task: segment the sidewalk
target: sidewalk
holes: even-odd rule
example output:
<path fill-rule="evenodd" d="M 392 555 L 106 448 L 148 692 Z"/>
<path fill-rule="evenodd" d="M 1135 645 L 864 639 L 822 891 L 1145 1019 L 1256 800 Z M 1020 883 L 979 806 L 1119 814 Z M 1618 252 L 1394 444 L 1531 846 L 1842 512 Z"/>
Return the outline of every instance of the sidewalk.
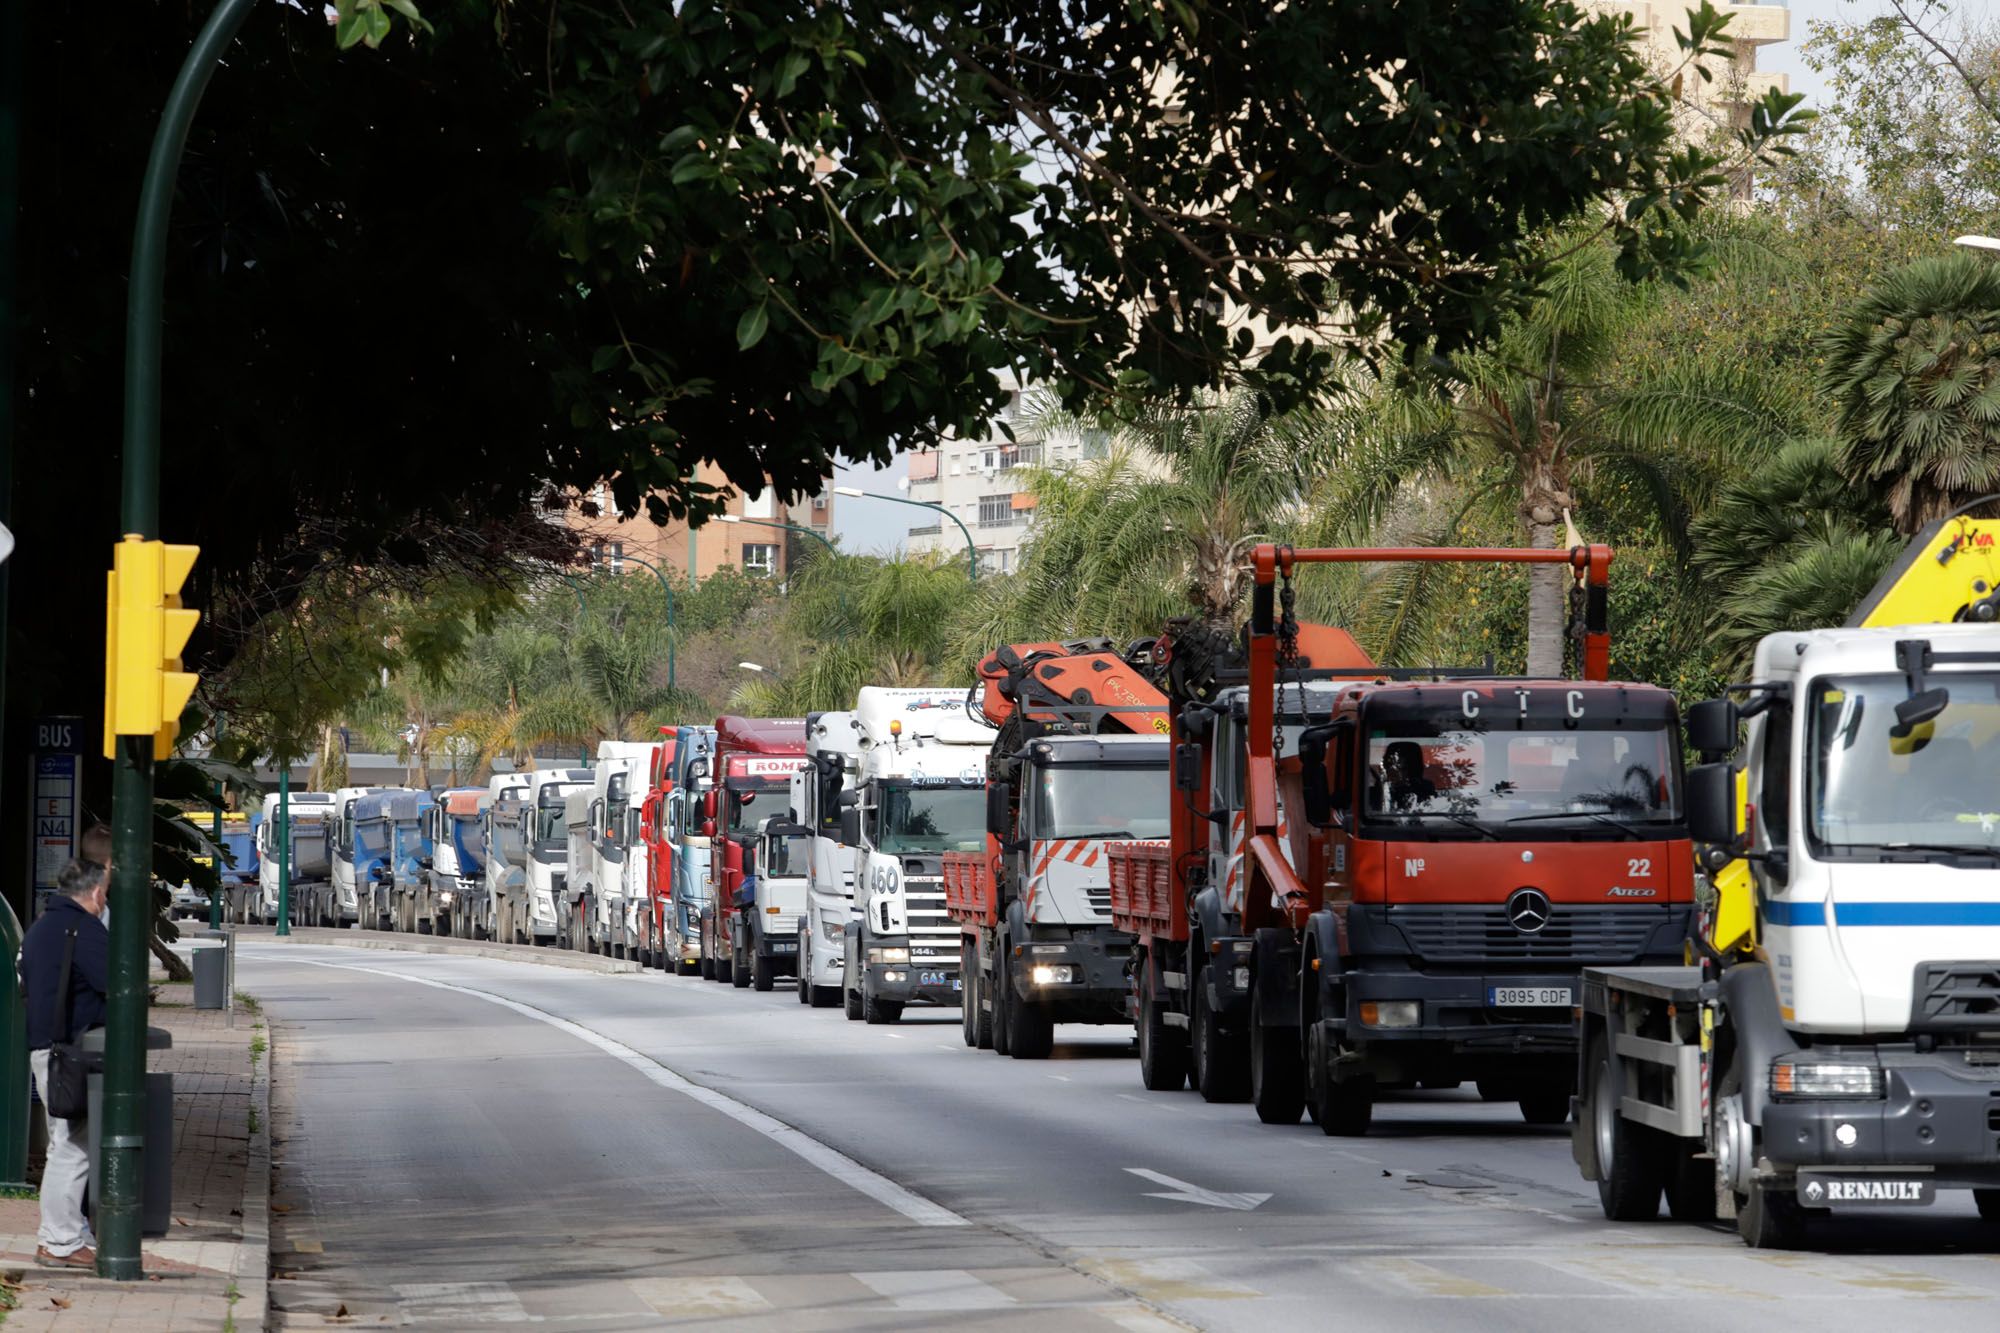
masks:
<path fill-rule="evenodd" d="M 4 1330 L 80 1329 L 164 1333 L 170 1330 L 259 1330 L 264 1324 L 268 1279 L 270 1146 L 268 1033 L 261 1016 L 238 1005 L 232 1029 L 226 1012 L 193 1010 L 190 987 L 162 985 L 148 1021 L 173 1033 L 173 1049 L 149 1052 L 149 1068 L 175 1074 L 173 1218 L 167 1237 L 143 1241 L 145 1282 L 113 1284 L 88 1275 L 39 1267 L 34 1260 L 40 1205 L 34 1200 L 0 1199 L 0 1270 L 19 1283 L 16 1308 L 4 1315 Z"/>

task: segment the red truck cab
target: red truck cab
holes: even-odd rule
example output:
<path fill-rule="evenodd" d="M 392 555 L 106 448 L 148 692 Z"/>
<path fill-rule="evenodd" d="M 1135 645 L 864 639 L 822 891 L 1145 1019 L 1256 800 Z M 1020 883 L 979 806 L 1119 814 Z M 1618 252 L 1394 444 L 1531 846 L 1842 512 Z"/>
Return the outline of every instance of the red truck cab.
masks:
<path fill-rule="evenodd" d="M 665 801 L 672 790 L 673 761 L 677 746 L 675 728 L 660 727 L 661 740 L 654 748 L 649 768 L 647 793 L 641 809 L 641 834 L 647 850 L 647 860 L 641 965 L 672 970 L 678 960 L 669 957 L 666 922 L 671 903 L 674 845 L 668 836 Z"/>
<path fill-rule="evenodd" d="M 710 864 L 713 891 L 704 910 L 702 929 L 703 975 L 719 981 L 735 982 L 731 943 L 734 933 L 737 894 L 765 819 L 788 813 L 791 776 L 806 763 L 806 725 L 804 717 L 764 719 L 727 715 L 716 718 L 714 784 L 706 794 L 715 828 Z"/>

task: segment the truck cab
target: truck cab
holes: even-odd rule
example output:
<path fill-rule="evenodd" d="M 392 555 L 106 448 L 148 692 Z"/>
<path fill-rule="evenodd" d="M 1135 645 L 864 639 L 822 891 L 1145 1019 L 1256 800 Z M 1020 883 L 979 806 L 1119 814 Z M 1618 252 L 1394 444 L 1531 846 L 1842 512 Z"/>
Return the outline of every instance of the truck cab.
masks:
<path fill-rule="evenodd" d="M 426 814 L 432 858 L 416 912 L 419 933 L 476 937 L 484 925 L 484 883 L 485 810 L 493 798 L 488 788 L 475 787 L 446 790 Z"/>
<path fill-rule="evenodd" d="M 534 769 L 521 776 L 526 778 L 525 804 L 527 860 L 521 885 L 509 904 L 520 941 L 546 945 L 554 942 L 563 923 L 561 913 L 569 870 L 566 804 L 570 794 L 588 791 L 593 775 L 589 768 Z"/>
<path fill-rule="evenodd" d="M 857 787 L 846 794 L 841 841 L 857 849 L 856 903 L 844 944 L 842 988 L 848 1017 L 873 1023 L 897 1022 L 908 1003 L 957 1006 L 961 993 L 959 928 L 946 914 L 941 861 L 945 852 L 975 852 L 985 848 L 985 763 L 996 729 L 967 715 L 964 690 L 904 689 L 871 686 L 860 689 L 855 708 L 862 745 Z"/>
<path fill-rule="evenodd" d="M 813 838 L 809 830 L 784 815 L 766 818 L 756 842 L 749 848 L 734 917 L 733 967 L 756 991 L 769 992 L 777 977 L 798 975 L 800 925 L 806 914 Z"/>
<path fill-rule="evenodd" d="M 335 825 L 335 795 L 327 792 L 290 792 L 286 801 L 286 820 L 289 825 L 291 909 L 295 924 L 332 925 L 331 880 L 331 840 Z M 264 796 L 257 831 L 259 917 L 274 924 L 279 917 L 280 871 L 278 813 L 280 798 L 277 793 Z"/>
<path fill-rule="evenodd" d="M 703 947 L 702 921 L 711 889 L 708 875 L 715 822 L 706 814 L 705 795 L 712 781 L 714 728 L 690 724 L 677 728 L 669 787 L 662 806 L 663 834 L 672 851 L 669 860 L 669 901 L 663 914 L 664 950 L 678 974 L 709 973 L 712 968 Z"/>
<path fill-rule="evenodd" d="M 380 841 L 374 852 L 365 851 L 357 838 L 357 809 L 363 802 L 392 789 L 381 787 L 345 787 L 334 792 L 335 819 L 332 860 L 332 925 L 362 924 L 363 914 L 360 904 L 368 883 L 367 871 L 386 854 L 386 839 Z"/>
<path fill-rule="evenodd" d="M 852 711 L 810 713 L 806 720 L 808 764 L 792 775 L 790 813 L 811 833 L 807 908 L 799 923 L 798 976 L 801 1003 L 824 1008 L 840 1003 L 846 939 L 854 909 L 855 847 L 842 838 L 842 794 L 852 789 L 858 777 L 861 748 L 860 723 Z"/>
<path fill-rule="evenodd" d="M 529 803 L 529 787 L 521 774 L 496 775 L 489 783 L 490 802 L 484 814 L 484 919 L 488 938 L 508 943 L 526 943 L 525 922 L 519 913 L 526 899 L 526 878 L 533 832 L 533 808 Z"/>
<path fill-rule="evenodd" d="M 587 835 L 581 851 L 587 859 L 583 864 L 574 859 L 580 849 L 572 847 L 572 898 L 582 916 L 577 942 L 592 952 L 624 956 L 635 937 L 627 907 L 627 893 L 633 860 L 643 867 L 644 845 L 637 838 L 636 816 L 645 801 L 645 775 L 655 747 L 652 742 L 602 741 L 599 746 L 587 814 Z"/>
<path fill-rule="evenodd" d="M 392 850 L 384 903 L 392 930 L 416 934 L 419 898 L 426 883 L 434 846 L 429 836 L 429 812 L 436 804 L 436 798 L 428 791 L 405 790 L 396 793 L 391 800 Z"/>
<path fill-rule="evenodd" d="M 766 818 L 787 812 L 791 775 L 804 765 L 805 718 L 770 718 L 718 717 L 714 731 L 713 784 L 703 796 L 704 819 L 716 824 L 709 862 L 711 884 L 703 907 L 704 975 L 718 981 L 737 982 L 734 961 L 736 894 L 744 873 L 744 867 Z M 749 984 L 747 975 L 738 984 Z"/>
<path fill-rule="evenodd" d="M 392 926 L 391 905 L 394 886 L 396 841 L 392 802 L 401 789 L 378 789 L 354 802 L 352 821 L 352 858 L 357 897 L 357 921 L 361 928 L 387 930 Z"/>
<path fill-rule="evenodd" d="M 628 880 L 635 882 L 630 893 L 639 915 L 639 947 L 642 966 L 665 969 L 676 967 L 681 960 L 668 956 L 666 921 L 672 909 L 671 885 L 673 846 L 668 836 L 668 801 L 673 785 L 673 760 L 677 745 L 675 728 L 661 726 L 659 742 L 652 747 L 639 814 L 638 841 L 643 850 L 638 867 L 628 867 Z"/>

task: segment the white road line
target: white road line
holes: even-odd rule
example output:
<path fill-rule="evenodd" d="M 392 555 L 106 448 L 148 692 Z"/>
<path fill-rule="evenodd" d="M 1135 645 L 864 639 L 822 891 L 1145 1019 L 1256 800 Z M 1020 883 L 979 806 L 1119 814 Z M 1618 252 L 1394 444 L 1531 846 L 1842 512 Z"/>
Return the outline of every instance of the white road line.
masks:
<path fill-rule="evenodd" d="M 903 1040 L 908 1038 L 903 1034 L 893 1033 L 885 1033 L 883 1035 L 891 1039 Z"/>
<path fill-rule="evenodd" d="M 1068 1083 L 1073 1080 L 1066 1076 L 1050 1074 L 1045 1076 L 1051 1079 Z"/>
<path fill-rule="evenodd" d="M 596 1047 L 624 1063 L 659 1086 L 682 1094 L 748 1127 L 842 1183 L 896 1211 L 919 1226 L 954 1227 L 971 1225 L 965 1218 L 909 1190 L 824 1143 L 766 1113 L 715 1090 L 691 1082 L 641 1052 L 576 1023 L 512 999 L 483 990 L 379 968 L 302 959 L 287 961 L 375 975 L 450 991 L 485 1000 L 554 1027 Z"/>

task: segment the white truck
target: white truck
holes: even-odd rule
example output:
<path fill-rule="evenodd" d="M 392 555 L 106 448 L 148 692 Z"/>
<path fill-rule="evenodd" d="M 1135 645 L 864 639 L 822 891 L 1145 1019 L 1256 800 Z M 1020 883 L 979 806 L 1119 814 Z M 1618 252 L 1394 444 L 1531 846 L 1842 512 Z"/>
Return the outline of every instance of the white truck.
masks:
<path fill-rule="evenodd" d="M 856 789 L 843 794 L 842 841 L 857 850 L 855 905 L 844 941 L 843 991 L 846 1016 L 876 1024 L 897 1022 L 909 1002 L 956 1006 L 961 998 L 959 928 L 946 914 L 942 875 L 942 854 L 985 848 L 985 763 L 996 730 L 967 715 L 965 690 L 870 687 L 860 689 L 854 711 L 863 745 Z"/>
<path fill-rule="evenodd" d="M 861 751 L 860 723 L 852 711 L 840 710 L 807 715 L 807 765 L 793 775 L 789 812 L 812 836 L 807 878 L 808 906 L 799 923 L 799 1000 L 813 1007 L 826 1008 L 840 1003 L 846 938 L 853 907 L 856 849 L 841 840 L 841 795 L 857 781 Z"/>
<path fill-rule="evenodd" d="M 583 914 L 573 945 L 591 952 L 624 957 L 637 937 L 637 908 L 643 904 L 645 844 L 640 836 L 639 817 L 645 801 L 651 761 L 656 742 L 606 741 L 600 742 L 587 809 L 587 832 L 581 850 L 572 842 L 569 899 Z M 642 876 L 638 882 L 639 902 L 631 900 L 632 871 L 635 861 Z"/>
<path fill-rule="evenodd" d="M 772 991 L 776 977 L 798 975 L 801 928 L 808 906 L 808 877 L 813 839 L 808 829 L 785 816 L 767 817 L 751 850 L 750 863 L 732 921 L 733 980 L 762 992 Z"/>
<path fill-rule="evenodd" d="M 1775 634 L 1758 645 L 1752 680 L 1687 712 L 1687 741 L 1706 759 L 1687 778 L 1690 826 L 1709 869 L 1695 966 L 1584 970 L 1581 1067 L 1572 1153 L 1613 1220 L 1653 1218 L 1663 1191 L 1677 1219 L 1732 1218 L 1751 1247 L 1796 1246 L 1811 1219 L 1849 1205 L 1928 1205 L 1940 1189 L 1971 1189 L 1982 1217 L 2000 1222 L 2000 627 L 1995 627 L 1994 525 L 1957 519 L 1925 534 L 1847 628 Z M 1970 583 L 1971 595 L 1938 587 L 1945 571 Z M 1900 623 L 1913 614 L 1971 623 Z"/>
<path fill-rule="evenodd" d="M 525 898 L 525 885 L 533 827 L 532 806 L 528 804 L 530 787 L 525 773 L 511 772 L 493 775 L 488 784 L 489 801 L 484 814 L 485 828 L 482 897 L 476 906 L 474 919 L 485 922 L 485 938 L 510 943 L 521 942 L 521 928 L 514 915 Z"/>
<path fill-rule="evenodd" d="M 485 847 L 486 843 L 485 816 L 493 798 L 490 789 L 471 787 L 445 790 L 425 813 L 431 858 L 416 907 L 418 932 L 476 938 L 484 926 Z"/>
<path fill-rule="evenodd" d="M 294 924 L 332 925 L 331 851 L 336 822 L 336 795 L 326 792 L 291 792 L 286 802 L 291 850 L 290 905 Z M 259 920 L 274 923 L 278 920 L 280 889 L 277 815 L 280 797 L 274 793 L 263 798 L 257 836 L 259 867 Z"/>
<path fill-rule="evenodd" d="M 332 890 L 328 925 L 338 927 L 357 924 L 361 917 L 357 887 L 355 827 L 355 808 L 362 799 L 390 791 L 387 787 L 344 787 L 333 792 L 336 823 L 333 838 L 331 877 Z"/>
<path fill-rule="evenodd" d="M 503 880 L 500 913 L 512 926 L 515 942 L 547 945 L 556 942 L 560 923 L 559 906 L 567 886 L 568 848 L 565 806 L 570 794 L 588 790 L 593 776 L 589 768 L 533 769 L 509 776 L 523 780 L 523 837 L 526 852 L 525 873 L 517 882 L 509 876 Z"/>

